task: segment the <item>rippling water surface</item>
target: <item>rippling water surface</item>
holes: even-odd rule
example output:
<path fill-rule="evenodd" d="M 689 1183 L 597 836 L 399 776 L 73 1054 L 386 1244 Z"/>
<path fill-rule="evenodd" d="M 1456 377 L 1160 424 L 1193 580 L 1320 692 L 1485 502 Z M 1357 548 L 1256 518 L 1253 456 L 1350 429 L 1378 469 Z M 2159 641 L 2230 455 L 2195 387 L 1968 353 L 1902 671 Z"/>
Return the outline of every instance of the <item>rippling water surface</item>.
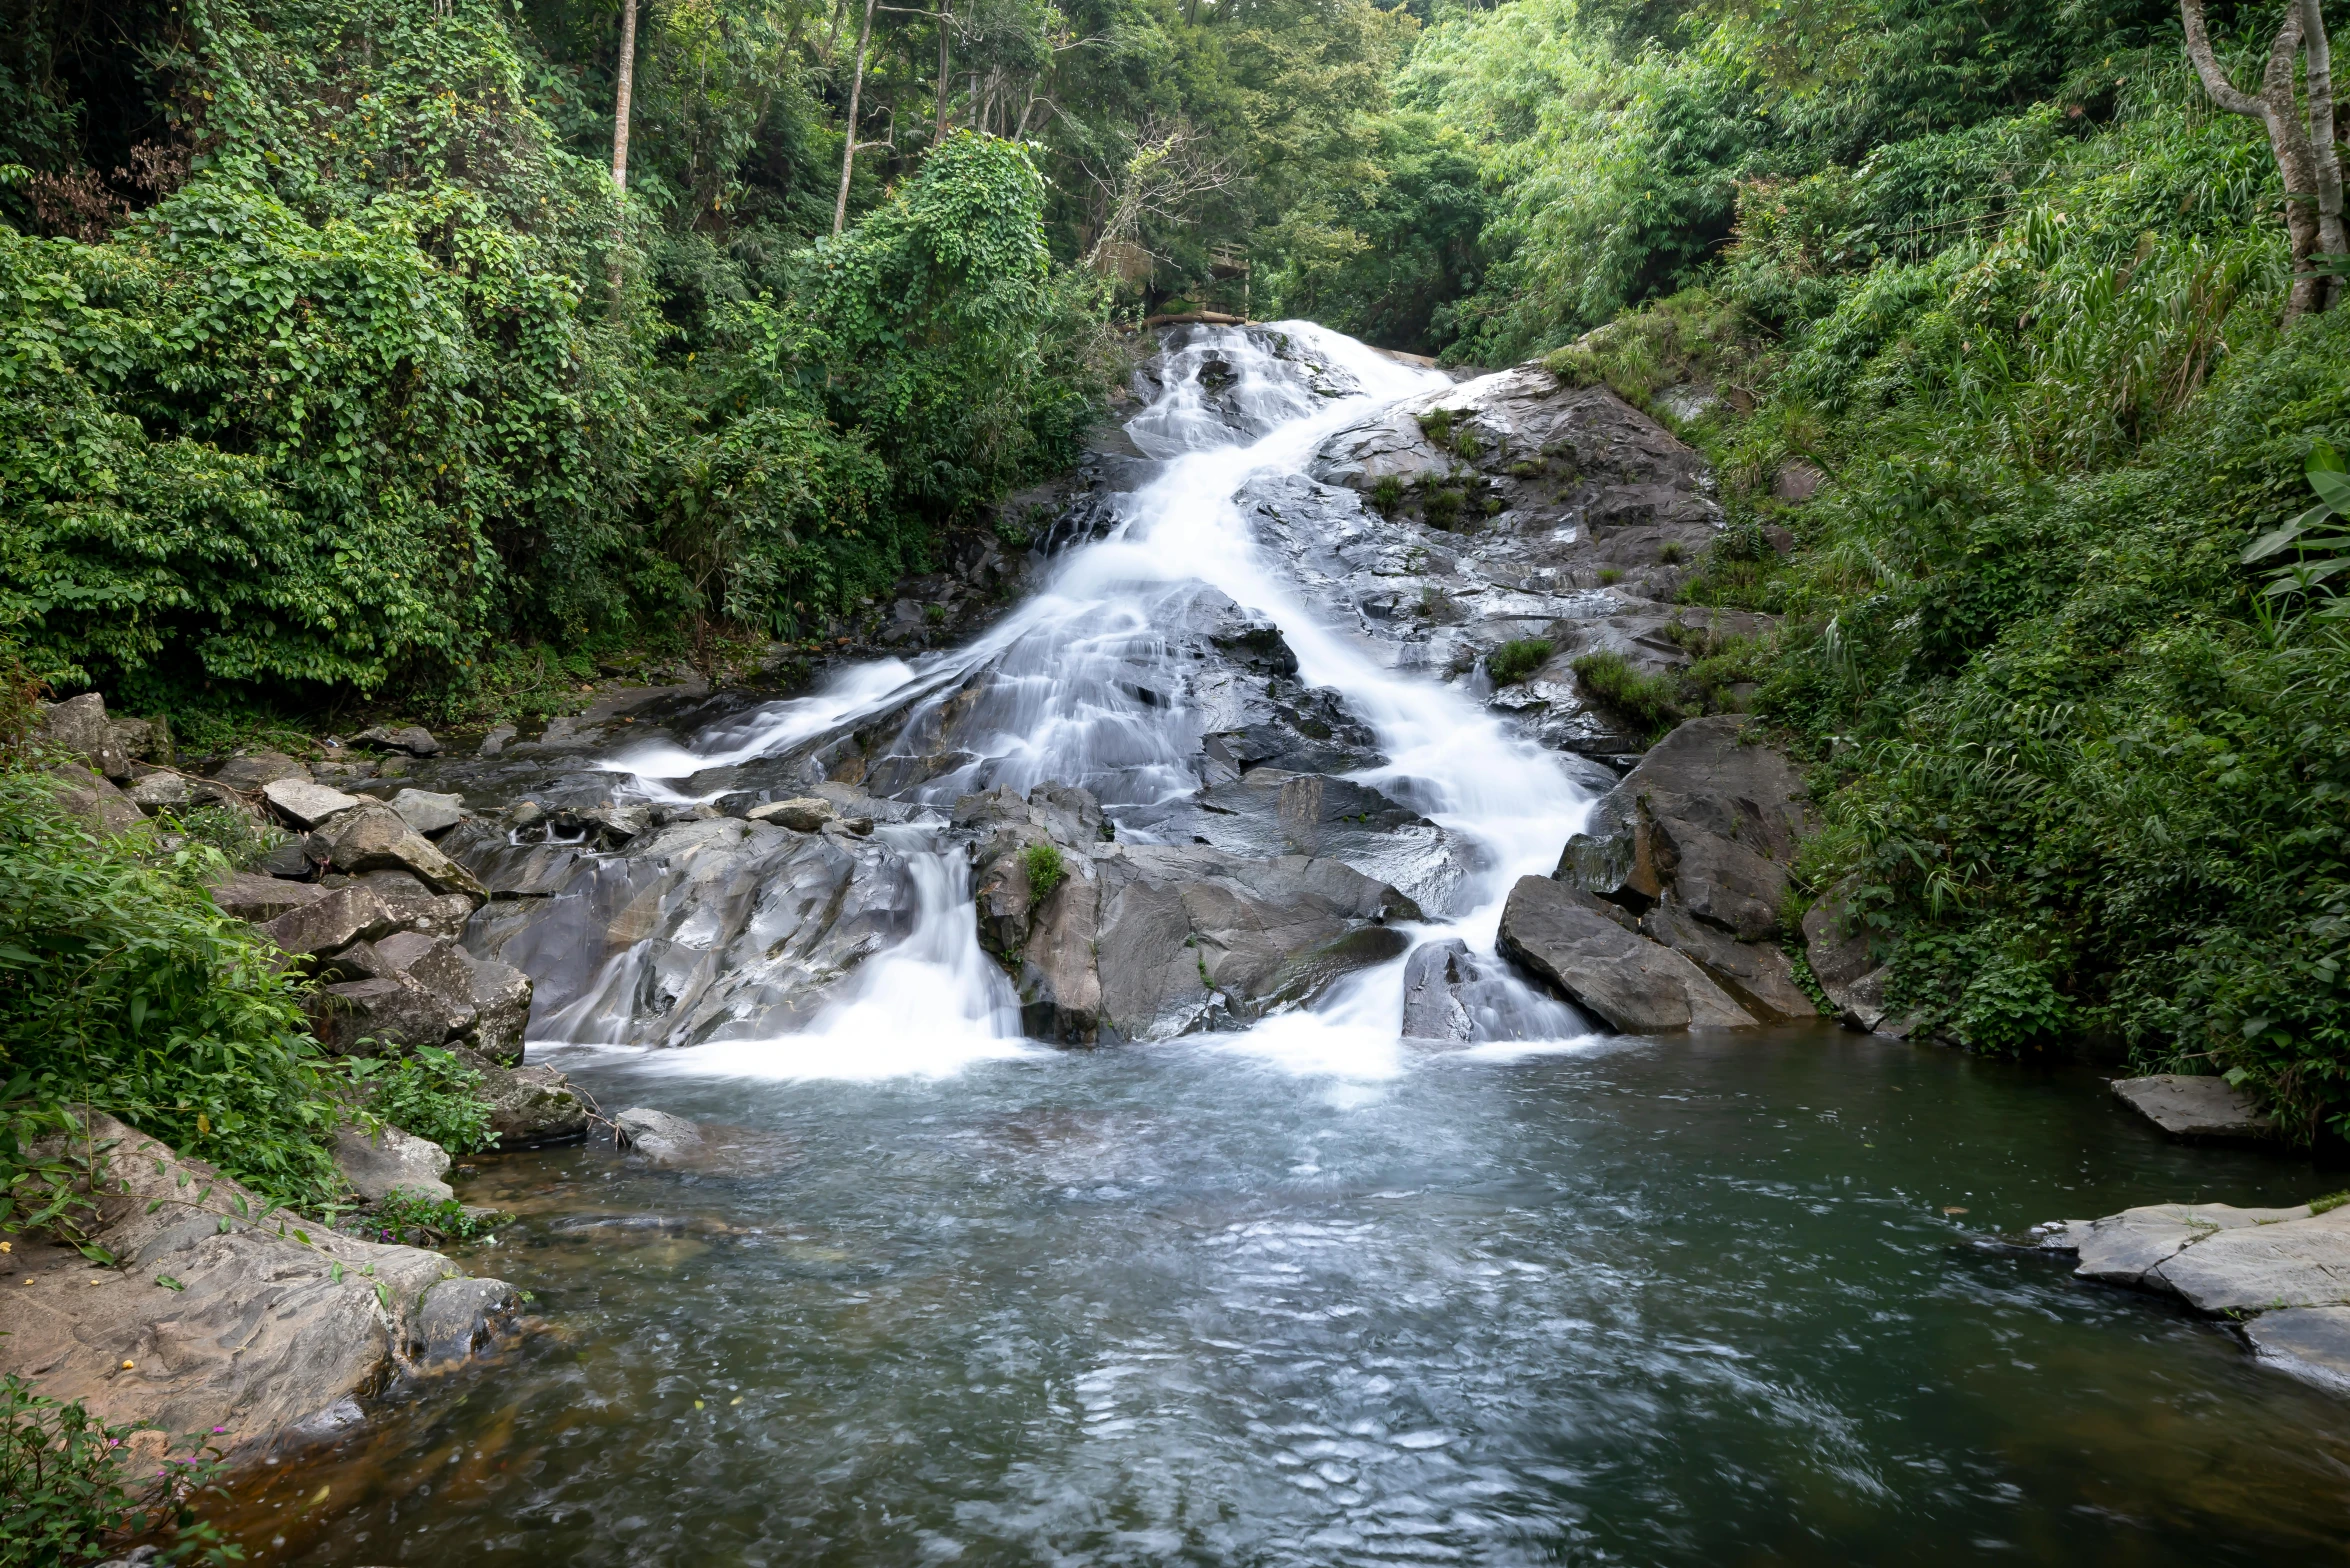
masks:
<path fill-rule="evenodd" d="M 1387 1057 L 1352 1075 L 1299 1069 L 1245 1037 L 978 1064 L 954 1079 L 750 1084 L 674 1077 L 610 1054 L 579 1070 L 608 1104 L 650 1099 L 725 1127 L 725 1174 L 633 1173 L 590 1149 L 486 1159 L 472 1191 L 528 1218 L 468 1264 L 526 1283 L 553 1330 L 502 1363 L 397 1414 L 328 1463 L 289 1467 L 239 1524 L 261 1561 L 336 1564 L 1927 1562 L 2276 1563 L 2340 1559 L 2350 1480 L 2350 1405 L 2252 1361 L 2228 1331 L 2131 1294 L 2074 1284 L 2058 1262 L 1990 1243 L 2033 1222 L 2165 1197 L 2276 1203 L 2308 1196 L 2319 1177 L 2283 1159 L 2173 1147 L 2133 1122 L 2087 1073 L 2006 1066 L 1821 1030 Z"/>

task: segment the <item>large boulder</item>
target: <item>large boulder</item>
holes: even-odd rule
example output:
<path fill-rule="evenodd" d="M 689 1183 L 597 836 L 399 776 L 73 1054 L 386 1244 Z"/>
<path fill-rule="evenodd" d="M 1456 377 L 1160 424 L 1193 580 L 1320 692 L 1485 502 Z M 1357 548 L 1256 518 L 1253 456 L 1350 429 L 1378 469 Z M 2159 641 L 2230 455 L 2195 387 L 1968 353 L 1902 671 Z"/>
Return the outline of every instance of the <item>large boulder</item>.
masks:
<path fill-rule="evenodd" d="M 2278 1136 L 2277 1124 L 2252 1095 L 2217 1076 L 2162 1074 L 2112 1081 L 2111 1087 L 2116 1096 L 2173 1137 L 2233 1140 L 2267 1140 Z"/>
<path fill-rule="evenodd" d="M 543 1065 L 506 1068 L 462 1047 L 457 1058 L 483 1075 L 483 1094 L 492 1107 L 491 1129 L 501 1150 L 525 1149 L 582 1142 L 589 1136 L 593 1104 L 559 1071 Z"/>
<path fill-rule="evenodd" d="M 1031 1035 L 1074 1045 L 1157 1039 L 1304 1004 L 1346 973 L 1402 955 L 1409 940 L 1386 923 L 1421 917 L 1416 905 L 1393 887 L 1333 860 L 1300 855 L 1248 859 L 1205 845 L 1127 845 L 1102 838 L 1103 814 L 1089 791 L 1045 784 L 1023 798 L 1006 790 L 959 800 L 954 820 L 975 837 L 982 943 L 1017 971 L 1025 1028 Z M 1029 847 L 1047 844 L 1057 853 L 1062 878 L 1041 896 L 1030 880 Z"/>
<path fill-rule="evenodd" d="M 374 726 L 360 732 L 352 741 L 352 746 L 363 749 L 397 753 L 420 758 L 435 757 L 441 749 L 439 741 L 419 725 L 403 726 Z"/>
<path fill-rule="evenodd" d="M 262 798 L 279 818 L 297 829 L 312 829 L 338 814 L 360 806 L 359 798 L 305 778 L 288 777 L 269 781 L 261 786 Z"/>
<path fill-rule="evenodd" d="M 671 1167 L 692 1164 L 704 1151 L 704 1139 L 698 1126 L 690 1120 L 645 1107 L 631 1107 L 612 1117 L 618 1144 L 628 1152 L 656 1166 Z"/>
<path fill-rule="evenodd" d="M 394 794 L 389 801 L 390 808 L 419 833 L 431 837 L 454 827 L 463 817 L 463 796 L 455 793 L 436 793 L 407 787 Z"/>
<path fill-rule="evenodd" d="M 146 820 L 145 813 L 102 774 L 75 764 L 58 764 L 46 770 L 56 782 L 55 798 L 59 808 L 83 820 L 94 832 L 107 837 L 118 836 L 140 826 Z"/>
<path fill-rule="evenodd" d="M 501 1281 L 461 1281 L 449 1260 L 423 1249 L 374 1244 L 315 1226 L 298 1226 L 204 1164 L 101 1114 L 88 1123 L 105 1174 L 95 1239 L 121 1262 L 115 1268 L 97 1268 L 77 1252 L 27 1233 L 0 1261 L 0 1358 L 48 1398 L 80 1402 L 101 1422 L 148 1422 L 168 1433 L 212 1432 L 233 1457 L 251 1457 L 329 1425 L 386 1386 L 430 1344 L 445 1358 L 486 1353 L 514 1321 L 519 1298 Z M 458 1282 L 464 1286 L 435 1317 L 432 1300 Z"/>
<path fill-rule="evenodd" d="M 261 791 L 270 783 L 291 780 L 308 782 L 311 778 L 310 772 L 302 763 L 282 753 L 264 749 L 239 754 L 215 769 L 211 775 L 212 781 L 226 789 L 248 795 Z"/>
<path fill-rule="evenodd" d="M 99 694 L 92 691 L 56 704 L 40 704 L 36 711 L 35 732 L 38 739 L 77 758 L 108 779 L 119 782 L 131 781 L 133 752 L 123 744 Z"/>
<path fill-rule="evenodd" d="M 421 1046 L 442 1046 L 474 1023 L 473 1009 L 457 1003 L 406 973 L 392 972 L 373 977 L 322 985 L 310 995 L 312 1030 L 323 1046 L 336 1055 L 396 1055 Z"/>
<path fill-rule="evenodd" d="M 262 932 L 288 954 L 316 955 L 334 952 L 356 942 L 389 935 L 399 928 L 392 916 L 372 891 L 361 885 L 346 885 L 295 905 L 261 925 Z"/>
<path fill-rule="evenodd" d="M 386 805 L 364 805 L 335 817 L 316 835 L 324 841 L 334 866 L 349 874 L 394 870 L 413 876 L 437 894 L 463 894 L 480 903 L 489 896 L 482 884 Z"/>
<path fill-rule="evenodd" d="M 464 1044 L 499 1066 L 513 1066 L 521 1061 L 533 987 L 528 975 L 495 959 L 477 957 L 446 936 L 407 929 L 371 943 L 360 943 L 338 955 L 335 962 L 358 978 L 381 979 L 404 975 L 429 989 L 467 1022 L 458 1026 Z"/>
<path fill-rule="evenodd" d="M 398 869 L 364 872 L 354 879 L 375 894 L 402 929 L 455 938 L 462 934 L 477 906 L 477 899 L 465 893 L 438 893 L 412 874 Z"/>
<path fill-rule="evenodd" d="M 315 884 L 234 872 L 209 886 L 210 896 L 223 913 L 237 919 L 258 923 L 267 922 L 328 897 L 328 890 Z"/>
<path fill-rule="evenodd" d="M 455 1193 L 442 1178 L 450 1164 L 450 1157 L 440 1145 L 386 1124 L 372 1132 L 348 1123 L 337 1129 L 334 1150 L 337 1167 L 361 1198 L 375 1203 L 396 1190 L 434 1202 L 452 1199 Z"/>
<path fill-rule="evenodd" d="M 1884 993 L 1890 970 L 1878 960 L 1852 900 L 1853 883 L 1848 879 L 1829 889 L 1806 913 L 1801 924 L 1807 960 L 1816 979 L 1847 1025 L 1865 1031 L 1878 1031 L 1886 1016 Z"/>
<path fill-rule="evenodd" d="M 1622 1033 L 1654 1033 L 1696 1028 L 1743 1027 L 1760 1022 L 1685 955 L 1641 935 L 1629 913 L 1552 877 L 1527 876 L 1513 887 L 1500 921 L 1497 950 L 1561 992 L 1580 1007 Z"/>

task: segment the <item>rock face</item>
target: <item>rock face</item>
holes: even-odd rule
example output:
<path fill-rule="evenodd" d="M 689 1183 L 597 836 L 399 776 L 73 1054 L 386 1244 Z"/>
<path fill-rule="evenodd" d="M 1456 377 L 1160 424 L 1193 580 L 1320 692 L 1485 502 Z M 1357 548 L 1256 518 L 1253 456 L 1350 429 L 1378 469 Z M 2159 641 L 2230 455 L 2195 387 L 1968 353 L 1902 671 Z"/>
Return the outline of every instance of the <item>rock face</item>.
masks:
<path fill-rule="evenodd" d="M 2110 1085 L 2117 1097 L 2175 1137 L 2262 1141 L 2277 1136 L 2276 1124 L 2250 1095 L 2217 1076 L 2160 1075 L 2115 1081 Z"/>
<path fill-rule="evenodd" d="M 1680 725 L 1592 808 L 1585 831 L 1569 840 L 1554 878 L 1524 878 L 1512 892 L 1500 927 L 1500 951 L 1611 1025 L 1628 1032 L 1745 1025 L 1818 1015 L 1816 1006 L 1795 980 L 1792 962 L 1778 943 L 1779 911 L 1799 837 L 1807 825 L 1803 783 L 1785 757 L 1765 745 L 1743 743 L 1746 719 L 1721 715 Z"/>
<path fill-rule="evenodd" d="M 500 1281 L 463 1279 L 447 1259 L 422 1249 L 378 1245 L 311 1227 L 305 1243 L 274 1218 L 255 1224 L 237 1216 L 236 1199 L 257 1215 L 266 1207 L 212 1170 L 110 1118 L 98 1115 L 89 1130 L 107 1152 L 100 1242 L 124 1262 L 117 1270 L 97 1270 L 72 1250 L 23 1236 L 0 1260 L 0 1364 L 52 1398 L 80 1401 L 102 1421 L 151 1421 L 172 1433 L 226 1428 L 219 1441 L 236 1456 L 255 1457 L 270 1443 L 324 1430 L 403 1371 L 450 1365 L 494 1347 L 520 1312 L 517 1294 Z"/>
<path fill-rule="evenodd" d="M 450 1164 L 450 1156 L 437 1144 L 388 1125 L 371 1134 L 353 1125 L 338 1127 L 334 1152 L 338 1168 L 362 1198 L 374 1203 L 397 1189 L 433 1202 L 453 1199 L 454 1192 L 442 1178 Z"/>
<path fill-rule="evenodd" d="M 1402 893 L 1335 860 L 1299 855 L 1250 860 L 1206 845 L 1129 845 L 1103 839 L 1100 803 L 1082 789 L 1043 784 L 1024 798 L 1003 790 L 958 801 L 954 822 L 974 837 L 982 944 L 1017 969 L 1024 1028 L 1030 1035 L 1071 1045 L 1161 1039 L 1306 1003 L 1343 974 L 1402 955 L 1409 941 L 1385 922 L 1419 918 L 1420 910 Z M 1040 895 L 1031 877 L 1028 850 L 1046 846 L 1059 861 L 1060 879 Z"/>

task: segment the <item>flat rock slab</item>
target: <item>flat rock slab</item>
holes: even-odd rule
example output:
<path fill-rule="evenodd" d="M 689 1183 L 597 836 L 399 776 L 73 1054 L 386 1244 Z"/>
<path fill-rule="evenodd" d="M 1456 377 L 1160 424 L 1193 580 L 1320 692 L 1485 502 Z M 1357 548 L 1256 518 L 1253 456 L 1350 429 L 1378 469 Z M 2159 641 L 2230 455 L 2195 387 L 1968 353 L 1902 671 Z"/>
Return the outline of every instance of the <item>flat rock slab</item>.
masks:
<path fill-rule="evenodd" d="M 2114 1284 L 2166 1289 L 2166 1281 L 2148 1276 L 2186 1248 L 2227 1231 L 2310 1218 L 2308 1206 L 2274 1209 L 2247 1209 L 2216 1203 L 2195 1205 L 2177 1204 L 2141 1206 L 2093 1221 L 2070 1223 L 2067 1240 L 2079 1253 L 2077 1276 Z"/>
<path fill-rule="evenodd" d="M 2251 1096 L 2217 1076 L 2161 1075 L 2112 1081 L 2111 1088 L 2119 1098 L 2173 1136 L 2224 1139 L 2264 1139 L 2276 1136 L 2276 1124 Z"/>
<path fill-rule="evenodd" d="M 353 809 L 362 803 L 359 798 L 305 778 L 289 777 L 270 781 L 261 786 L 261 792 L 270 807 L 294 826 L 306 829 L 315 827 L 341 812 Z"/>
<path fill-rule="evenodd" d="M 2148 1273 L 2148 1277 L 2205 1312 L 2262 1312 L 2276 1309 L 2350 1304 L 2350 1205 L 2320 1215 L 2221 1229 L 2189 1244 Z"/>
<path fill-rule="evenodd" d="M 2261 1357 L 2283 1364 L 2284 1368 L 2344 1390 L 2350 1390 L 2350 1306 L 2288 1308 L 2264 1313 L 2245 1326 L 2245 1335 Z"/>

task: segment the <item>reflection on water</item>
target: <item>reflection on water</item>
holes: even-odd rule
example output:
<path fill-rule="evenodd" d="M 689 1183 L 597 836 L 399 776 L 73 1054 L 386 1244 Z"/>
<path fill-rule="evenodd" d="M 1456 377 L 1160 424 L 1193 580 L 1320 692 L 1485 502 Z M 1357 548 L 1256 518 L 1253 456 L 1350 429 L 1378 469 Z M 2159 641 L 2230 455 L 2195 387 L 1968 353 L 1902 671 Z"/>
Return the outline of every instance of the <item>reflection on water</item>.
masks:
<path fill-rule="evenodd" d="M 985 1063 L 953 1081 L 747 1083 L 669 1078 L 607 1056 L 580 1069 L 607 1104 L 642 1096 L 720 1125 L 741 1151 L 721 1175 L 635 1172 L 590 1149 L 489 1159 L 467 1196 L 522 1211 L 524 1222 L 471 1263 L 532 1288 L 549 1333 L 317 1464 L 286 1467 L 237 1524 L 259 1562 L 317 1564 L 1928 1562 L 2273 1563 L 2339 1560 L 2350 1472 L 2350 1406 L 2252 1362 L 2228 1332 L 2139 1296 L 2073 1284 L 2056 1262 L 1987 1243 L 2036 1221 L 2158 1198 L 2280 1202 L 2308 1197 L 2318 1176 L 2282 1158 L 2167 1146 L 2120 1111 L 2091 1076 L 2005 1066 L 1822 1031 L 1605 1044 L 1521 1055 L 1408 1051 L 1350 1075 L 1236 1039 Z"/>

